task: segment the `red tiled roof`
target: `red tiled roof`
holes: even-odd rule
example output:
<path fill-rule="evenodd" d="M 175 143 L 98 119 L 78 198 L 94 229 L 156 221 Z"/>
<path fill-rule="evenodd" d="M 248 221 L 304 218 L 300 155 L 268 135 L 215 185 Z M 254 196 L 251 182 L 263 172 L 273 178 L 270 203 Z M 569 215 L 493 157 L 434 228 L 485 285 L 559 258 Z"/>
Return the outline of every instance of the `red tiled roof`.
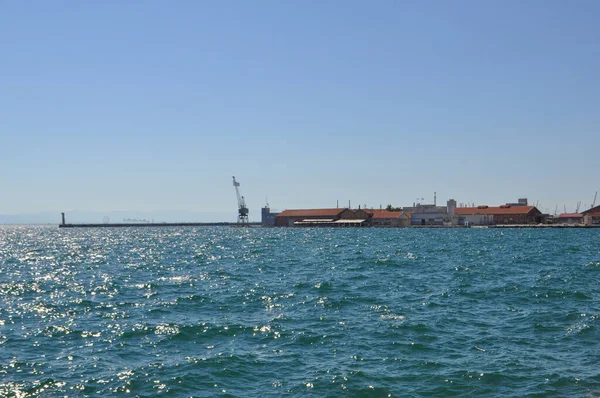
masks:
<path fill-rule="evenodd" d="M 401 216 L 402 212 L 393 212 L 383 209 L 375 209 L 373 210 L 365 210 L 369 213 L 372 214 L 372 218 L 375 219 L 399 218 Z"/>
<path fill-rule="evenodd" d="M 391 212 L 385 209 L 365 209 L 366 212 L 372 214 L 372 218 L 375 219 L 381 219 L 398 218 L 402 216 L 404 214 L 410 218 L 410 217 L 412 213 L 410 212 L 398 211 L 400 212 Z"/>
<path fill-rule="evenodd" d="M 456 208 L 455 214 L 460 215 L 474 215 L 478 214 L 485 215 L 515 215 L 522 214 L 524 215 L 530 213 L 533 209 L 538 210 L 533 206 L 513 206 L 491 207 L 480 206 L 478 207 L 470 207 Z"/>
<path fill-rule="evenodd" d="M 582 218 L 583 216 L 583 214 L 577 213 L 563 213 L 559 215 L 558 218 Z"/>
<path fill-rule="evenodd" d="M 346 210 L 345 208 L 326 208 L 324 209 L 300 209 L 286 210 L 278 214 L 276 217 L 304 217 L 308 218 L 317 217 L 336 217 Z"/>
<path fill-rule="evenodd" d="M 587 215 L 600 216 L 600 206 L 597 206 L 595 207 L 582 212 L 582 214 Z"/>

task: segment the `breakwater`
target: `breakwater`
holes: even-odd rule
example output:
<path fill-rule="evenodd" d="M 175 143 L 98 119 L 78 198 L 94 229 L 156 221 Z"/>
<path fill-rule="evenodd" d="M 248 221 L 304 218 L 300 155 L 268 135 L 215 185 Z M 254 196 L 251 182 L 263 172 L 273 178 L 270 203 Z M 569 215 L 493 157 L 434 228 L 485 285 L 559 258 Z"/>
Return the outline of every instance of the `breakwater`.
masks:
<path fill-rule="evenodd" d="M 135 228 L 142 227 L 204 227 L 227 226 L 257 226 L 261 223 L 252 223 L 241 225 L 241 224 L 225 222 L 202 223 L 196 222 L 182 222 L 180 223 L 92 223 L 70 224 L 59 224 L 59 228 L 112 228 L 135 227 Z"/>

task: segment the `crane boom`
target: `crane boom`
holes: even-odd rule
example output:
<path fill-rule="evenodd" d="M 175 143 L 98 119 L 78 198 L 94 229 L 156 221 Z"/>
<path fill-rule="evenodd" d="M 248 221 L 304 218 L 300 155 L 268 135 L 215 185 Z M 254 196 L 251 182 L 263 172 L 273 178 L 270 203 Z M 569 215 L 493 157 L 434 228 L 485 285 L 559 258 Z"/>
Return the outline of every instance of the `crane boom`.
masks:
<path fill-rule="evenodd" d="M 238 218 L 237 220 L 238 224 L 248 224 L 248 215 L 249 211 L 246 205 L 244 197 L 240 194 L 239 189 L 240 183 L 236 181 L 235 176 L 233 176 L 233 186 L 235 187 L 238 205 Z"/>
<path fill-rule="evenodd" d="M 598 192 L 596 191 L 594 198 L 593 204 L 592 204 L 591 208 L 595 207 L 596 200 L 597 198 L 597 194 Z"/>

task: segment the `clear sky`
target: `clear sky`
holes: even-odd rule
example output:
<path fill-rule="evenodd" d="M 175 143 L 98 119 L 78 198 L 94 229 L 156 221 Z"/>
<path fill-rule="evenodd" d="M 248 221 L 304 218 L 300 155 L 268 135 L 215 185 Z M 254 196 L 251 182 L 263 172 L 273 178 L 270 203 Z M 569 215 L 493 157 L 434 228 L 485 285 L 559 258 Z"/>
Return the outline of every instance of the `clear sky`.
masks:
<path fill-rule="evenodd" d="M 589 206 L 600 187 L 600 2 L 596 0 L 440 1 L 138 1 L 59 1 L 1 2 L 0 12 L 0 214 L 45 211 L 85 210 L 104 211 L 130 210 L 235 211 L 236 199 L 230 176 L 236 175 L 255 220 L 267 196 L 273 208 L 332 207 L 352 201 L 352 205 L 411 205 L 418 198 L 445 200 L 494 205 L 524 197 L 553 213 L 556 205 L 572 212 L 578 200 Z"/>

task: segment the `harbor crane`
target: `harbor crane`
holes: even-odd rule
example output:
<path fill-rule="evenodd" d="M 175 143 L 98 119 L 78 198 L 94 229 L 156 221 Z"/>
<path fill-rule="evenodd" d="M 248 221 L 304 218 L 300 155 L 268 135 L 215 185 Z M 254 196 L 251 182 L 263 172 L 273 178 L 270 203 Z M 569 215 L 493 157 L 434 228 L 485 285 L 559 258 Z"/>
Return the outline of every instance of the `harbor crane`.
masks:
<path fill-rule="evenodd" d="M 238 214 L 237 223 L 243 225 L 248 225 L 248 215 L 249 211 L 246 205 L 244 197 L 240 195 L 239 189 L 240 183 L 236 181 L 235 176 L 233 176 L 233 185 L 235 188 L 237 197 L 238 205 Z"/>
<path fill-rule="evenodd" d="M 597 193 L 599 192 L 596 191 L 593 202 L 591 206 L 591 208 L 594 208 L 595 206 L 596 201 L 597 197 Z"/>

